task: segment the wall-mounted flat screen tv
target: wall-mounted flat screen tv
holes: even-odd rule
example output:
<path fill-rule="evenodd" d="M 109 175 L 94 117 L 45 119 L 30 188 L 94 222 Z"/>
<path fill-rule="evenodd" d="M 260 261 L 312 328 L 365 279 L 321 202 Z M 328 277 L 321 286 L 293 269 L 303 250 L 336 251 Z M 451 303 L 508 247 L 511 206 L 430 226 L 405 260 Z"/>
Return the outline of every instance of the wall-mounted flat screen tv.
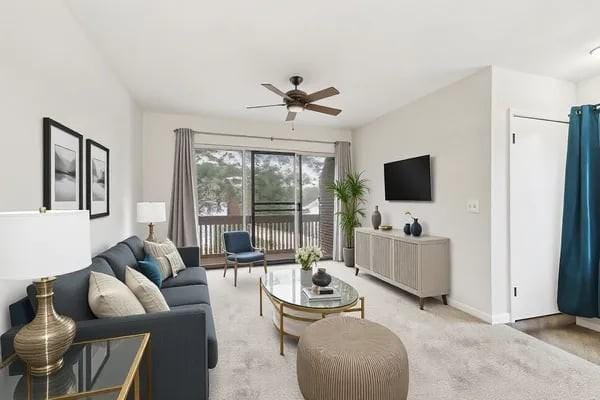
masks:
<path fill-rule="evenodd" d="M 430 155 L 423 156 L 384 164 L 385 198 L 387 200 L 424 201 L 432 201 L 431 188 Z"/>

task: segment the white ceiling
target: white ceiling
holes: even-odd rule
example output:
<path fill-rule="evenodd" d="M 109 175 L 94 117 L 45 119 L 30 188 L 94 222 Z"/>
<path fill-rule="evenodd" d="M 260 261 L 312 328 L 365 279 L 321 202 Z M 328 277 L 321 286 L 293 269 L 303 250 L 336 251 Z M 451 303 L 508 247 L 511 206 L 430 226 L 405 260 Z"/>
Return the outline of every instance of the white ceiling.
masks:
<path fill-rule="evenodd" d="M 145 110 L 282 121 L 286 113 L 283 108 L 247 110 L 243 106 L 278 103 L 280 99 L 259 84 L 272 83 L 286 92 L 292 87 L 287 80 L 291 74 L 300 74 L 306 79 L 301 89 L 311 92 L 333 85 L 342 93 L 319 103 L 344 109 L 337 118 L 305 111 L 296 122 L 343 127 L 360 126 L 383 114 L 465 76 L 484 66 L 492 64 L 521 71 L 577 81 L 600 73 L 600 57 L 589 56 L 588 51 L 600 43 L 600 2 L 596 0 L 507 0 L 501 1 L 479 0 L 306 0 L 302 1 L 276 0 L 126 0 L 67 0 L 74 14 L 126 86 Z"/>

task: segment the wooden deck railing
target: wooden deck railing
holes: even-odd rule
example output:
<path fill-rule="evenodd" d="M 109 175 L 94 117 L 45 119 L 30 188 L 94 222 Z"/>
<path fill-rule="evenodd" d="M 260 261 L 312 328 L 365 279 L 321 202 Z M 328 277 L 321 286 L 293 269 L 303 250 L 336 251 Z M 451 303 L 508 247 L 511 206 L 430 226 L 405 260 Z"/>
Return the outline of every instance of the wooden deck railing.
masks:
<path fill-rule="evenodd" d="M 296 247 L 296 239 L 294 217 L 290 215 L 265 215 L 256 217 L 256 247 L 264 248 L 271 253 L 279 253 L 294 252 Z M 252 227 L 250 218 L 247 218 L 246 227 L 243 227 L 243 216 L 198 216 L 201 249 L 203 256 L 218 255 L 223 255 L 222 236 L 224 232 L 236 230 L 244 230 L 251 232 Z M 318 246 L 320 242 L 319 214 L 305 214 L 302 218 L 302 242 L 304 246 Z"/>

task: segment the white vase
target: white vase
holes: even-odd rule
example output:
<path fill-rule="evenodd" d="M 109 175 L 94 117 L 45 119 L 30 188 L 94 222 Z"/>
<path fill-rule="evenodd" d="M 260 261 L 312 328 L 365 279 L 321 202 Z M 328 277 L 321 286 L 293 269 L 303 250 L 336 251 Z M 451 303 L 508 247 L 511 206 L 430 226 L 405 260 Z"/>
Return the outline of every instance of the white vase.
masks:
<path fill-rule="evenodd" d="M 300 272 L 301 282 L 301 286 L 303 287 L 307 287 L 312 286 L 312 277 L 313 273 L 312 269 L 308 270 L 305 270 L 301 269 Z"/>

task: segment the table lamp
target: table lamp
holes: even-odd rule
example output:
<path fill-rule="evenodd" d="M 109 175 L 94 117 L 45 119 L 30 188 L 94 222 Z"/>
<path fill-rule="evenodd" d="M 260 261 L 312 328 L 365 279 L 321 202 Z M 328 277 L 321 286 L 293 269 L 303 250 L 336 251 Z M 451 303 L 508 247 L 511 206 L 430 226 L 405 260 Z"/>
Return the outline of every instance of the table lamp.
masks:
<path fill-rule="evenodd" d="M 148 223 L 149 232 L 148 236 L 146 240 L 148 241 L 155 242 L 156 240 L 154 234 L 154 223 L 162 222 L 166 221 L 165 202 L 138 202 L 137 205 L 137 223 Z"/>
<path fill-rule="evenodd" d="M 84 210 L 68 211 L 47 211 L 43 208 L 36 212 L 0 212 L 0 254 L 2 254 L 2 268 L 0 272 L 0 279 L 19 280 L 32 279 L 37 291 L 37 311 L 33 320 L 18 331 L 14 340 L 15 353 L 27 364 L 32 375 L 47 375 L 61 368 L 63 363 L 63 355 L 71 345 L 75 336 L 75 322 L 71 319 L 56 313 L 53 303 L 53 285 L 57 275 L 68 273 L 88 266 L 91 262 L 89 212 Z"/>

